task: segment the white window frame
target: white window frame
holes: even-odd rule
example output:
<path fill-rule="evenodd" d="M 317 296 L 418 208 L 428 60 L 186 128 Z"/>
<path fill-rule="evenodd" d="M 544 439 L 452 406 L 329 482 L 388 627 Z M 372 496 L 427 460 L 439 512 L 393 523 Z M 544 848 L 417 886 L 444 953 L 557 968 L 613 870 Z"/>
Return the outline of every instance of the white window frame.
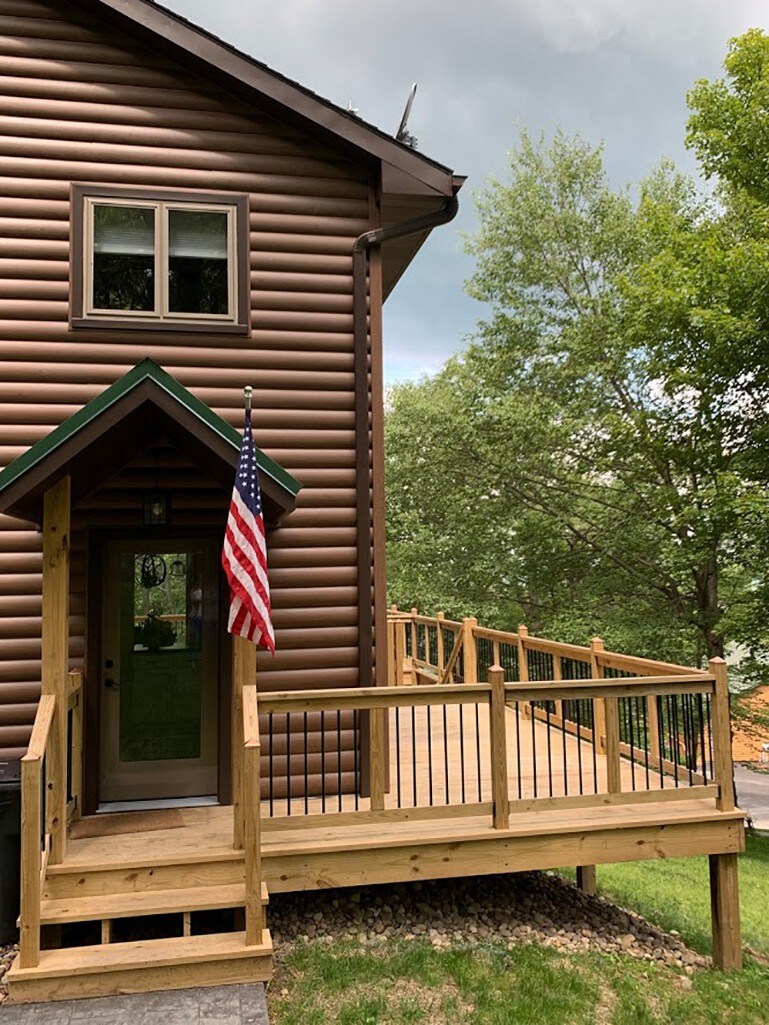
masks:
<path fill-rule="evenodd" d="M 103 320 L 108 319 L 123 320 L 127 318 L 148 323 L 180 324 L 203 323 L 234 325 L 238 324 L 238 283 L 240 279 L 240 269 L 238 265 L 238 221 L 236 204 L 185 201 L 181 199 L 159 200 L 100 195 L 84 197 L 83 250 L 83 319 Z M 155 286 L 154 307 L 153 311 L 104 309 L 94 306 L 94 208 L 99 205 L 132 208 L 149 208 L 155 210 Z M 169 240 L 171 211 L 189 211 L 227 213 L 228 314 L 170 312 L 169 307 Z"/>

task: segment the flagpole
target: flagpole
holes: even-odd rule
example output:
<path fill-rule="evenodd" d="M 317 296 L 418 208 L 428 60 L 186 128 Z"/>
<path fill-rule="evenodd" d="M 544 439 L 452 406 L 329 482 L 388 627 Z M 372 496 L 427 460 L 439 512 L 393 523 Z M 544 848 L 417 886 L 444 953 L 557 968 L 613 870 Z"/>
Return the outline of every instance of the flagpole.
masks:
<path fill-rule="evenodd" d="M 249 385 L 244 387 L 245 403 L 246 413 L 250 414 L 252 407 L 252 398 L 253 388 Z"/>

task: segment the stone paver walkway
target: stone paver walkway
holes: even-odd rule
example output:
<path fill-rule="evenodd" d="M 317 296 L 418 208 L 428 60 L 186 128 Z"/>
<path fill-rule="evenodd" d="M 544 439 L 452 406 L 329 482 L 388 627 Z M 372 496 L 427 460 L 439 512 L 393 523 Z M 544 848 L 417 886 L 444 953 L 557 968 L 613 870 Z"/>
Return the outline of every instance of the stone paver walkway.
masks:
<path fill-rule="evenodd" d="M 105 998 L 23 1005 L 6 1004 L 0 1007 L 0 1025 L 108 1025 L 192 1025 L 196 1023 L 209 1023 L 213 1025 L 269 1025 L 264 989 L 261 984 L 248 984 L 118 996 Z"/>

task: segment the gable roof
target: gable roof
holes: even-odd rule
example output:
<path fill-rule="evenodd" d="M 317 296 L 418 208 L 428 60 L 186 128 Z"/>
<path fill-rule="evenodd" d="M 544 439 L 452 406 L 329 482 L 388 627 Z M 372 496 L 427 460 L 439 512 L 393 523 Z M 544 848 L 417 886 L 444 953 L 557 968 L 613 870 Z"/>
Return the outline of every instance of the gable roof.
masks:
<path fill-rule="evenodd" d="M 73 478 L 73 505 L 91 492 L 157 439 L 160 430 L 188 452 L 196 463 L 226 487 L 231 486 L 243 436 L 151 359 L 145 359 L 22 454 L 0 473 L 0 511 L 40 523 L 43 492 L 68 472 Z M 262 451 L 256 449 L 266 518 L 274 523 L 294 507 L 301 483 Z"/>
<path fill-rule="evenodd" d="M 390 177 L 401 179 L 398 191 L 404 191 L 403 176 L 409 181 L 406 191 L 413 194 L 426 193 L 436 197 L 450 197 L 460 188 L 465 178 L 455 176 L 450 169 L 403 144 L 374 126 L 232 46 L 206 30 L 151 0 L 74 0 L 80 5 L 120 24 L 134 35 L 165 51 L 171 50 L 188 62 L 192 61 L 203 73 L 252 102 L 256 98 L 262 108 L 285 120 L 296 123 L 313 135 L 321 135 L 336 145 L 382 162 Z"/>

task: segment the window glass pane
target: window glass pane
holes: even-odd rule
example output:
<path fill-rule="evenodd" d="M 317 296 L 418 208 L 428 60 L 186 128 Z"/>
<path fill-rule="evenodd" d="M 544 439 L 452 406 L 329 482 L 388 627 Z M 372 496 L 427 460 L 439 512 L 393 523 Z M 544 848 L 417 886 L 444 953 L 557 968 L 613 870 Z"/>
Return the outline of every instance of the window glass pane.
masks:
<path fill-rule="evenodd" d="M 95 309 L 118 310 L 153 311 L 155 307 L 155 212 L 153 208 L 96 204 L 93 211 L 93 305 Z"/>
<path fill-rule="evenodd" d="M 229 269 L 228 252 L 228 214 L 223 212 L 171 209 L 169 215 L 169 312 L 176 313 L 229 314 L 228 284 Z"/>

